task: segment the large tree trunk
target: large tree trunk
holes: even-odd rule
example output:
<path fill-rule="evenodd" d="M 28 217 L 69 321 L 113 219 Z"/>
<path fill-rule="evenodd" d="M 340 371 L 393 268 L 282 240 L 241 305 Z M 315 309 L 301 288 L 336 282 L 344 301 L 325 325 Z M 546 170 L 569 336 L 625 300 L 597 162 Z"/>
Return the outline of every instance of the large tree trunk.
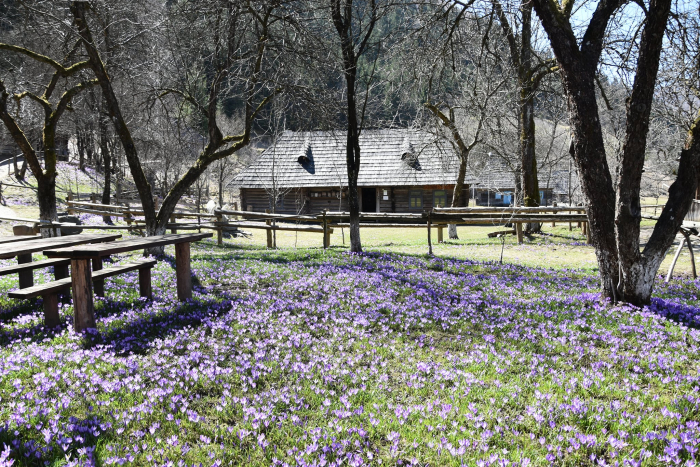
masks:
<path fill-rule="evenodd" d="M 626 137 L 618 175 L 617 193 L 613 184 L 606 158 L 595 93 L 595 77 L 609 20 L 622 4 L 622 0 L 599 3 L 579 48 L 568 21 L 554 3 L 543 0 L 533 0 L 534 6 L 547 33 L 560 66 L 562 81 L 569 109 L 572 132 L 571 152 L 579 173 L 583 193 L 586 199 L 591 237 L 596 250 L 604 297 L 640 306 L 649 303 L 653 289 L 654 277 L 688 210 L 697 185 L 697 172 L 700 161 L 700 145 L 695 136 L 698 120 L 689 135 L 689 139 L 681 155 L 677 178 L 669 190 L 669 199 L 643 252 L 639 251 L 639 224 L 641 220 L 639 193 L 650 111 L 663 39 L 671 4 L 671 0 L 651 0 L 640 41 L 636 75 L 631 96 L 628 100 Z"/>
<path fill-rule="evenodd" d="M 605 151 L 602 130 L 600 126 L 594 86 L 594 71 L 582 66 L 574 68 L 571 73 L 562 71 L 565 92 L 569 109 L 572 132 L 572 141 L 573 157 L 580 175 L 581 186 L 586 202 L 592 243 L 595 248 L 601 279 L 601 285 L 604 297 L 617 301 L 617 285 L 619 281 L 619 270 L 617 248 L 614 232 L 614 217 L 615 193 Z"/>

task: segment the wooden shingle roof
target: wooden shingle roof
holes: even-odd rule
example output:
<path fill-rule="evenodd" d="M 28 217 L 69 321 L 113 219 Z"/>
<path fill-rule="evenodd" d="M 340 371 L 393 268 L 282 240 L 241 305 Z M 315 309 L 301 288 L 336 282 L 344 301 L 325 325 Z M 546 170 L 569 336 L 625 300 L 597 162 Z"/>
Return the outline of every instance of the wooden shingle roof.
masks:
<path fill-rule="evenodd" d="M 427 132 L 410 129 L 386 129 L 382 130 L 364 130 L 360 136 L 361 160 L 358 185 L 367 187 L 394 186 L 453 185 L 455 181 L 458 164 L 458 159 L 451 146 L 438 140 Z M 265 150 L 257 160 L 234 178 L 232 185 L 242 188 L 283 188 L 347 186 L 346 151 L 346 133 L 342 131 L 324 131 L 300 132 L 284 131 L 272 146 Z M 473 183 L 473 178 L 467 175 L 465 183 Z"/>

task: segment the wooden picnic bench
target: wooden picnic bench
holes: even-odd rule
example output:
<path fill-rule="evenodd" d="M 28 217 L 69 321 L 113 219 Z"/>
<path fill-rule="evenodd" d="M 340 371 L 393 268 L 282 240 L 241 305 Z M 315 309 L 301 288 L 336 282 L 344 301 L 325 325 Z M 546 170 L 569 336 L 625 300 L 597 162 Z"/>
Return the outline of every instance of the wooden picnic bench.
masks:
<path fill-rule="evenodd" d="M 41 239 L 41 235 L 17 235 L 13 236 L 8 236 L 0 237 L 0 244 L 13 243 L 23 241 Z"/>
<path fill-rule="evenodd" d="M 60 325 L 60 319 L 58 311 L 58 294 L 72 287 L 72 277 L 65 277 L 52 282 L 39 285 L 10 292 L 8 294 L 9 298 L 22 299 L 27 299 L 42 296 L 43 300 L 44 316 L 45 326 L 52 328 Z M 140 296 L 148 298 L 152 298 L 151 280 L 150 272 L 152 267 L 156 264 L 156 260 L 143 259 L 118 266 L 96 271 L 92 274 L 92 281 L 96 284 L 104 284 L 104 279 L 134 270 L 138 270 L 139 274 Z M 66 259 L 64 260 L 66 264 L 71 261 Z"/>
<path fill-rule="evenodd" d="M 54 273 L 57 279 L 68 277 L 67 261 L 63 260 L 48 260 L 36 262 L 32 262 L 32 254 L 49 248 L 66 247 L 90 243 L 110 242 L 121 237 L 121 234 L 89 234 L 87 235 L 76 235 L 64 237 L 55 237 L 45 238 L 30 236 L 6 237 L 11 238 L 29 237 L 19 241 L 9 241 L 0 243 L 0 259 L 17 257 L 18 265 L 0 268 L 0 275 L 19 273 L 19 288 L 33 287 L 33 269 L 54 266 Z"/>
<path fill-rule="evenodd" d="M 172 234 L 140 238 L 100 244 L 80 245 L 76 246 L 44 250 L 44 254 L 50 258 L 61 258 L 70 260 L 71 268 L 70 286 L 73 292 L 74 320 L 75 330 L 79 332 L 96 327 L 94 315 L 93 290 L 93 282 L 98 283 L 102 282 L 107 273 L 102 271 L 102 258 L 119 253 L 169 245 L 175 245 L 176 263 L 177 295 L 179 300 L 184 301 L 192 297 L 192 290 L 190 256 L 190 243 L 214 236 L 212 233 L 194 233 L 192 234 Z M 130 263 L 134 267 L 130 270 L 139 269 L 141 293 L 143 295 L 147 289 L 149 297 L 151 288 L 150 270 L 155 263 L 154 259 Z M 44 287 L 58 287 L 53 282 Z M 36 290 L 31 293 L 41 294 L 41 290 Z M 109 271 L 116 268 L 111 268 L 104 271 Z M 94 275 L 93 270 L 97 271 Z"/>

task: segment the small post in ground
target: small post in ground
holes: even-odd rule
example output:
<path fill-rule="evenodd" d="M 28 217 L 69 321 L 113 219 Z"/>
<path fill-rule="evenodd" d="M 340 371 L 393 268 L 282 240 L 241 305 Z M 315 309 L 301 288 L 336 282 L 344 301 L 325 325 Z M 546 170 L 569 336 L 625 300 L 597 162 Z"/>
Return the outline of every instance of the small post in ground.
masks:
<path fill-rule="evenodd" d="M 267 248 L 272 250 L 273 246 L 273 239 L 271 221 L 269 218 L 267 221 L 266 219 L 266 225 L 269 226 L 266 230 L 267 244 Z M 268 214 L 270 213 L 270 212 L 269 208 L 264 211 Z"/>
<path fill-rule="evenodd" d="M 327 210 L 325 208 L 323 211 L 322 217 L 323 216 L 322 220 L 323 236 L 323 248 L 325 249 L 329 248 L 330 244 L 330 238 L 328 225 L 328 221 L 326 217 Z"/>
<path fill-rule="evenodd" d="M 443 237 L 443 230 L 444 226 L 441 224 L 439 225 L 437 225 L 438 237 L 438 243 L 442 243 L 444 242 Z"/>
<path fill-rule="evenodd" d="M 587 244 L 591 244 L 591 236 L 589 223 L 587 221 L 585 222 L 584 223 L 584 232 L 586 236 L 586 240 Z"/>
<path fill-rule="evenodd" d="M 431 238 L 431 226 L 432 228 L 431 219 L 431 214 L 429 211 L 428 215 L 427 226 L 428 241 L 429 251 L 428 253 L 431 257 L 433 254 Z"/>
<path fill-rule="evenodd" d="M 223 223 L 223 216 L 220 212 L 216 212 L 217 236 L 217 245 L 222 247 L 223 243 L 223 228 L 221 224 Z"/>
<path fill-rule="evenodd" d="M 517 240 L 519 244 L 523 244 L 524 239 L 523 238 L 523 232 L 522 223 L 518 222 L 516 224 L 515 222 Z"/>

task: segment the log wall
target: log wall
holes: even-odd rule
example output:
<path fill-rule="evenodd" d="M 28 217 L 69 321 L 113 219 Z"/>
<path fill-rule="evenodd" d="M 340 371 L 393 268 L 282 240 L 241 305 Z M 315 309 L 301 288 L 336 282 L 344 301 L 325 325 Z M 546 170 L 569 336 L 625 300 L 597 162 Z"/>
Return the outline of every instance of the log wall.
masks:
<path fill-rule="evenodd" d="M 338 187 L 330 187 L 326 188 L 300 188 L 287 191 L 276 207 L 274 212 L 282 214 L 318 214 L 325 209 L 329 211 L 349 211 L 347 191 L 343 190 L 340 200 Z M 451 206 L 453 186 L 425 186 L 423 187 L 376 187 L 379 208 L 378 212 L 420 212 L 436 207 L 435 191 L 444 190 L 446 201 L 444 207 Z M 241 209 L 246 211 L 263 212 L 267 209 L 272 210 L 271 197 L 267 190 L 255 188 L 240 188 Z M 422 206 L 418 208 L 410 208 L 409 203 L 409 194 L 412 190 L 422 192 Z M 463 192 L 463 196 L 468 199 L 470 189 L 466 188 Z M 386 189 L 387 195 L 383 195 Z"/>

